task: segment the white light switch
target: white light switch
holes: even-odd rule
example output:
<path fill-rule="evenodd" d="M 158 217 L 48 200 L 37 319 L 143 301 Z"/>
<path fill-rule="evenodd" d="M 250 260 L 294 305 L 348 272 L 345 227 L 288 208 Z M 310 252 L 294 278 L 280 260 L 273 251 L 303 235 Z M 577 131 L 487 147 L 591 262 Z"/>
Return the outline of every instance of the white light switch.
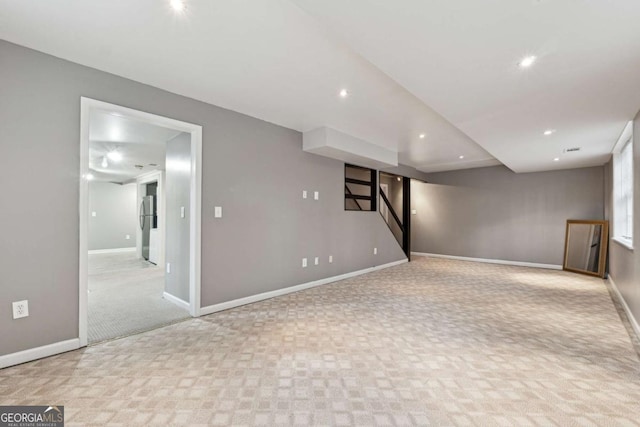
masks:
<path fill-rule="evenodd" d="M 418 214 L 417 213 L 417 210 L 413 209 L 412 211 L 411 209 L 411 214 L 414 215 Z"/>
<path fill-rule="evenodd" d="M 374 247 L 373 252 L 374 255 L 377 255 L 377 249 L 378 248 Z"/>
<path fill-rule="evenodd" d="M 171 267 L 170 263 L 167 263 L 166 266 L 166 271 L 167 273 L 171 273 Z"/>
<path fill-rule="evenodd" d="M 319 200 L 319 193 L 320 192 L 316 191 L 314 193 L 314 200 Z"/>
<path fill-rule="evenodd" d="M 319 257 L 315 257 L 314 262 L 315 265 L 319 265 Z"/>
<path fill-rule="evenodd" d="M 98 214 L 94 211 L 92 211 L 91 214 L 92 217 L 96 217 L 97 215 Z"/>
<path fill-rule="evenodd" d="M 303 268 L 307 267 L 307 258 L 303 258 L 302 261 L 302 266 Z"/>
<path fill-rule="evenodd" d="M 128 233 L 125 237 L 126 240 L 130 240 L 130 236 Z"/>
<path fill-rule="evenodd" d="M 220 206 L 215 206 L 214 209 L 214 217 L 217 218 L 222 218 L 222 207 Z"/>
<path fill-rule="evenodd" d="M 180 214 L 181 218 L 185 218 L 185 208 L 183 205 L 180 209 Z"/>
<path fill-rule="evenodd" d="M 332 263 L 333 262 L 333 258 L 332 255 L 329 255 L 329 263 Z"/>
<path fill-rule="evenodd" d="M 307 191 L 305 190 L 303 190 L 302 194 L 302 198 L 305 199 L 307 199 Z"/>

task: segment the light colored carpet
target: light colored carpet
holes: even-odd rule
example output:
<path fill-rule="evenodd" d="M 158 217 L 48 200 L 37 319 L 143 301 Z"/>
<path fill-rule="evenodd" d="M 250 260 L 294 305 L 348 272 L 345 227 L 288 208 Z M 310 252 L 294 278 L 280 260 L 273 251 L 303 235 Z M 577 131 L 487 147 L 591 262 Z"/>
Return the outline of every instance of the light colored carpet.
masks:
<path fill-rule="evenodd" d="M 2 404 L 64 404 L 68 425 L 231 425 L 236 426 L 319 425 L 402 426 L 407 425 L 470 426 L 637 426 L 640 412 L 640 363 L 606 289 L 601 279 L 564 272 L 446 260 L 418 258 L 415 262 L 223 312 L 0 371 L 0 399 Z"/>
<path fill-rule="evenodd" d="M 145 331 L 175 322 L 189 317 L 189 313 L 163 298 L 164 282 L 164 272 L 162 268 L 143 260 L 137 259 L 134 252 L 108 254 L 89 254 L 88 305 L 88 339 L 90 344 Z"/>

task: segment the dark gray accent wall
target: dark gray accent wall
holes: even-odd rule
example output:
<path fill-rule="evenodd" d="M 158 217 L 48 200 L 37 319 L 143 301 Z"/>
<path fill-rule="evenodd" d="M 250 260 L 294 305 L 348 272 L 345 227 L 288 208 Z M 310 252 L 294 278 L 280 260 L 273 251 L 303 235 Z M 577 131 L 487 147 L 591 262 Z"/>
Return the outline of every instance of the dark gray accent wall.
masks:
<path fill-rule="evenodd" d="M 633 229 L 635 250 L 631 250 L 611 239 L 609 245 L 609 273 L 634 317 L 636 324 L 640 323 L 640 252 L 639 247 L 640 243 L 640 113 L 634 118 L 633 127 L 633 150 L 634 198 L 633 202 L 634 206 L 634 220 Z M 607 215 L 610 222 L 613 218 L 613 167 L 611 161 L 606 168 L 606 185 Z"/>
<path fill-rule="evenodd" d="M 98 250 L 124 248 L 136 248 L 136 233 L 138 225 L 136 184 L 121 185 L 109 182 L 102 182 L 94 181 L 89 183 L 89 207 L 88 230 L 88 250 Z M 96 216 L 91 216 L 94 211 Z M 130 239 L 125 239 L 128 234 Z"/>
<path fill-rule="evenodd" d="M 478 258 L 561 265 L 563 260 L 566 219 L 603 219 L 604 209 L 603 167 L 597 167 L 533 173 L 517 174 L 502 166 L 457 171 L 428 174 L 428 183 L 412 182 L 412 209 L 417 210 L 417 214 L 412 216 L 412 251 Z"/>
<path fill-rule="evenodd" d="M 344 212 L 343 164 L 338 161 L 302 152 L 302 133 L 66 61 L 0 40 L 0 157 L 3 162 L 0 172 L 0 188 L 4 202 L 0 215 L 4 235 L 0 242 L 1 263 L 0 308 L 0 354 L 6 354 L 78 337 L 79 161 L 80 100 L 83 96 L 203 126 L 202 191 L 202 306 L 210 305 L 404 259 L 404 254 L 377 212 Z M 28 298 L 30 317 L 11 320 L 11 302 Z M 320 192 L 320 200 L 301 199 L 302 189 Z M 213 206 L 223 206 L 223 219 L 213 219 Z M 34 195 L 31 189 L 42 187 L 42 177 L 46 177 L 47 191 Z M 301 257 L 309 257 L 309 268 L 301 268 Z M 320 257 L 320 265 L 313 266 L 314 256 Z M 334 263 L 328 264 L 328 255 L 333 255 Z M 373 256 L 373 247 L 378 247 L 378 255 Z"/>
<path fill-rule="evenodd" d="M 170 294 L 187 302 L 190 301 L 189 289 L 190 231 L 190 197 L 191 151 L 190 134 L 182 133 L 166 143 L 166 176 L 165 180 L 166 208 L 166 258 L 165 262 L 171 266 L 170 272 L 165 273 L 165 291 Z M 180 214 L 184 206 L 184 217 Z"/>

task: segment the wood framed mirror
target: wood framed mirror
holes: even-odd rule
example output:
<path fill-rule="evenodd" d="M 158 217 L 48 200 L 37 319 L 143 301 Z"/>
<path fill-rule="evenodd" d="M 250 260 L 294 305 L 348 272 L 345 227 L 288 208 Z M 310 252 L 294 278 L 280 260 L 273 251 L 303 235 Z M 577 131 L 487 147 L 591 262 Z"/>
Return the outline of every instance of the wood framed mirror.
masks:
<path fill-rule="evenodd" d="M 596 220 L 567 220 L 563 269 L 569 271 L 592 275 L 603 278 L 605 274 L 608 238 L 608 221 Z"/>

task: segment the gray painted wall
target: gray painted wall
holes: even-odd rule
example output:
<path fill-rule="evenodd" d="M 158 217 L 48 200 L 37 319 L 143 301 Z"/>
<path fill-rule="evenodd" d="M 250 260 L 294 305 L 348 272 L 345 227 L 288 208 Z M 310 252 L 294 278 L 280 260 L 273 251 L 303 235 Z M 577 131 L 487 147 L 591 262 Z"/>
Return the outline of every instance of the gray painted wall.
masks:
<path fill-rule="evenodd" d="M 634 234 L 634 244 L 635 250 L 630 250 L 611 239 L 609 245 L 609 273 L 632 313 L 636 322 L 640 324 L 640 249 L 640 194 L 640 113 L 634 118 L 633 129 L 633 158 L 634 188 L 634 222 L 633 226 Z M 606 165 L 606 181 L 607 219 L 612 220 L 613 202 L 613 170 L 612 161 Z"/>
<path fill-rule="evenodd" d="M 126 248 L 136 248 L 136 229 L 138 225 L 136 194 L 136 184 L 121 185 L 108 182 L 93 181 L 89 183 L 89 203 L 88 236 L 88 250 L 95 250 Z M 92 211 L 96 213 L 95 217 L 91 216 Z M 131 236 L 129 240 L 125 239 L 127 235 Z"/>
<path fill-rule="evenodd" d="M 166 190 L 166 263 L 170 263 L 171 267 L 170 273 L 165 274 L 165 291 L 187 302 L 190 302 L 189 287 L 190 233 L 190 168 L 191 154 L 190 134 L 182 133 L 166 143 L 166 176 L 165 180 Z M 181 207 L 185 208 L 185 215 L 181 218 Z"/>
<path fill-rule="evenodd" d="M 417 209 L 417 215 L 412 215 L 412 251 L 478 258 L 561 265 L 563 260 L 566 219 L 603 219 L 604 211 L 603 167 L 586 168 L 536 173 L 516 174 L 503 166 L 458 171 L 428 174 L 429 184 L 412 181 L 412 209 Z"/>
<path fill-rule="evenodd" d="M 344 212 L 343 163 L 302 151 L 302 135 L 298 132 L 106 73 L 68 62 L 0 40 L 0 124 L 0 158 L 4 159 L 0 173 L 0 190 L 6 203 L 0 213 L 0 224 L 5 224 L 0 242 L 1 283 L 0 290 L 0 354 L 6 354 L 78 337 L 79 161 L 80 98 L 84 96 L 196 124 L 203 125 L 202 192 L 202 302 L 204 306 L 282 288 L 403 259 L 404 255 L 378 212 Z M 28 298 L 30 317 L 11 320 L 11 302 Z M 301 257 L 320 257 L 320 265 L 301 269 Z M 48 190 L 33 198 L 30 189 L 41 187 L 42 176 L 46 176 Z M 302 189 L 320 192 L 320 200 L 301 199 Z M 41 224 L 37 241 L 23 237 L 33 235 L 33 224 Z M 213 208 L 223 206 L 223 219 L 213 219 Z M 330 254 L 334 256 L 333 264 L 326 262 Z M 373 246 L 378 247 L 378 256 L 373 255 Z M 38 268 L 33 268 L 33 259 L 38 259 Z M 24 173 L 37 169 L 38 174 Z"/>

